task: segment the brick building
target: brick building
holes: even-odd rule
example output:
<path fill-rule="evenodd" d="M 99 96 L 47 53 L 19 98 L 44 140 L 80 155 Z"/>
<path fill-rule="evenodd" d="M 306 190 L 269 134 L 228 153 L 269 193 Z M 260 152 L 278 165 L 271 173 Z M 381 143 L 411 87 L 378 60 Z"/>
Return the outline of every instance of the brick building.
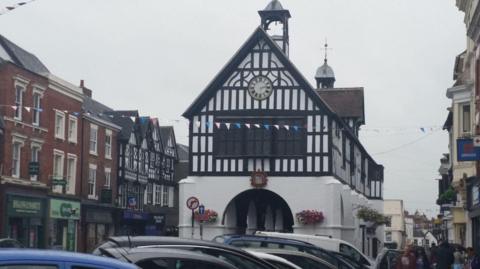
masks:
<path fill-rule="evenodd" d="M 80 89 L 50 74 L 47 68 L 32 54 L 19 47 L 0 35 L 0 110 L 5 126 L 5 132 L 0 151 L 0 206 L 3 212 L 0 221 L 1 236 L 16 238 L 28 247 L 39 247 L 60 248 L 74 250 L 76 246 L 75 238 L 77 233 L 79 214 L 79 203 L 76 197 L 79 181 L 78 158 L 80 151 L 78 140 L 78 128 L 74 125 L 68 126 L 65 119 L 77 117 L 74 111 L 80 111 L 82 102 L 82 93 Z"/>

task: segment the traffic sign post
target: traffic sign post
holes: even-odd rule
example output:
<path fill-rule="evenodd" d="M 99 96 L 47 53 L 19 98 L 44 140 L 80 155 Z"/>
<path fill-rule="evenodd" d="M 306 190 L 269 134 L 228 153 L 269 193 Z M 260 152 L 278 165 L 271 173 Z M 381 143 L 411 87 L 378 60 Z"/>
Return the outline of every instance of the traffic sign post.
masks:
<path fill-rule="evenodd" d="M 191 234 L 192 240 L 194 237 L 194 210 L 199 207 L 199 199 L 193 196 L 187 199 L 186 204 L 189 209 L 191 209 L 192 214 L 191 219 Z"/>
<path fill-rule="evenodd" d="M 203 223 L 205 211 L 205 207 L 203 204 L 199 206 L 198 211 L 199 209 L 200 223 L 200 239 L 203 240 Z"/>

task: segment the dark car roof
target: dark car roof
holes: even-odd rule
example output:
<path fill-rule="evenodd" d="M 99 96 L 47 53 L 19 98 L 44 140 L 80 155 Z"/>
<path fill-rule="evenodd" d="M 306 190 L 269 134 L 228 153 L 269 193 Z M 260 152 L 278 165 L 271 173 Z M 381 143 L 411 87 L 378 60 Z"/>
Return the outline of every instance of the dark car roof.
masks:
<path fill-rule="evenodd" d="M 160 248 L 136 248 L 130 249 L 116 248 L 114 249 L 105 249 L 105 251 L 120 259 L 125 259 L 132 263 L 137 263 L 141 261 L 146 260 L 157 258 L 168 258 L 199 261 L 212 263 L 221 265 L 226 268 L 237 269 L 233 265 L 213 256 L 208 255 L 192 251 L 184 250 L 180 249 Z"/>
<path fill-rule="evenodd" d="M 283 238 L 271 236 L 248 235 L 246 235 L 228 234 L 226 235 L 218 236 L 219 239 L 219 237 L 223 237 L 225 243 L 228 243 L 237 240 L 247 240 L 260 241 L 264 241 L 280 243 L 289 243 L 298 245 L 311 246 L 316 246 L 312 244 L 304 241 L 293 239 Z"/>
<path fill-rule="evenodd" d="M 223 244 L 207 241 L 200 240 L 179 238 L 175 237 L 157 236 L 137 236 L 133 237 L 123 236 L 110 237 L 110 238 L 96 249 L 94 253 L 99 255 L 103 253 L 105 249 L 112 248 L 126 248 L 145 247 L 141 249 L 158 246 L 166 247 L 185 246 L 221 249 L 225 251 L 230 251 L 250 258 L 269 267 L 272 267 L 268 263 L 258 259 L 253 255 L 239 248 Z M 116 246 L 116 247 L 112 245 L 113 242 Z"/>
<path fill-rule="evenodd" d="M 67 261 L 75 263 L 79 263 L 97 265 L 125 269 L 132 269 L 137 267 L 130 264 L 113 259 L 109 258 L 94 256 L 95 255 L 77 253 L 64 251 L 46 250 L 42 250 L 22 249 L 21 251 L 17 250 L 10 249 L 0 250 L 0 263 L 4 262 L 13 261 L 54 261 L 58 262 Z"/>

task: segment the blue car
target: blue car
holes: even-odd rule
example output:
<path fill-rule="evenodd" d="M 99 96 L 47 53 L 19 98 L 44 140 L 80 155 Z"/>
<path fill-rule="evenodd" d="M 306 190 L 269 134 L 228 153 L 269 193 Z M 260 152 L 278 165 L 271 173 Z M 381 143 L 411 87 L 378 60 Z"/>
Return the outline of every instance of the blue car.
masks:
<path fill-rule="evenodd" d="M 125 262 L 121 262 L 111 258 L 100 257 L 92 255 L 62 251 L 44 250 L 33 250 L 23 249 L 19 250 L 7 249 L 0 251 L 0 269 L 114 269 L 139 269 L 136 266 Z"/>

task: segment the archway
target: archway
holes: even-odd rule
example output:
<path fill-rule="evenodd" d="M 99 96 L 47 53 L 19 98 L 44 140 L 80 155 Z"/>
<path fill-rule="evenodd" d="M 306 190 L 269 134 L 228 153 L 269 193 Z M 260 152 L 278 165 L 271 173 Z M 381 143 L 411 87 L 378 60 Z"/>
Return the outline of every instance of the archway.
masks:
<path fill-rule="evenodd" d="M 261 189 L 252 189 L 243 192 L 234 197 L 227 206 L 223 215 L 222 224 L 232 227 L 236 227 L 235 233 L 240 234 L 251 234 L 257 230 L 266 231 L 293 232 L 293 215 L 290 208 L 284 199 L 280 196 L 272 191 Z"/>

